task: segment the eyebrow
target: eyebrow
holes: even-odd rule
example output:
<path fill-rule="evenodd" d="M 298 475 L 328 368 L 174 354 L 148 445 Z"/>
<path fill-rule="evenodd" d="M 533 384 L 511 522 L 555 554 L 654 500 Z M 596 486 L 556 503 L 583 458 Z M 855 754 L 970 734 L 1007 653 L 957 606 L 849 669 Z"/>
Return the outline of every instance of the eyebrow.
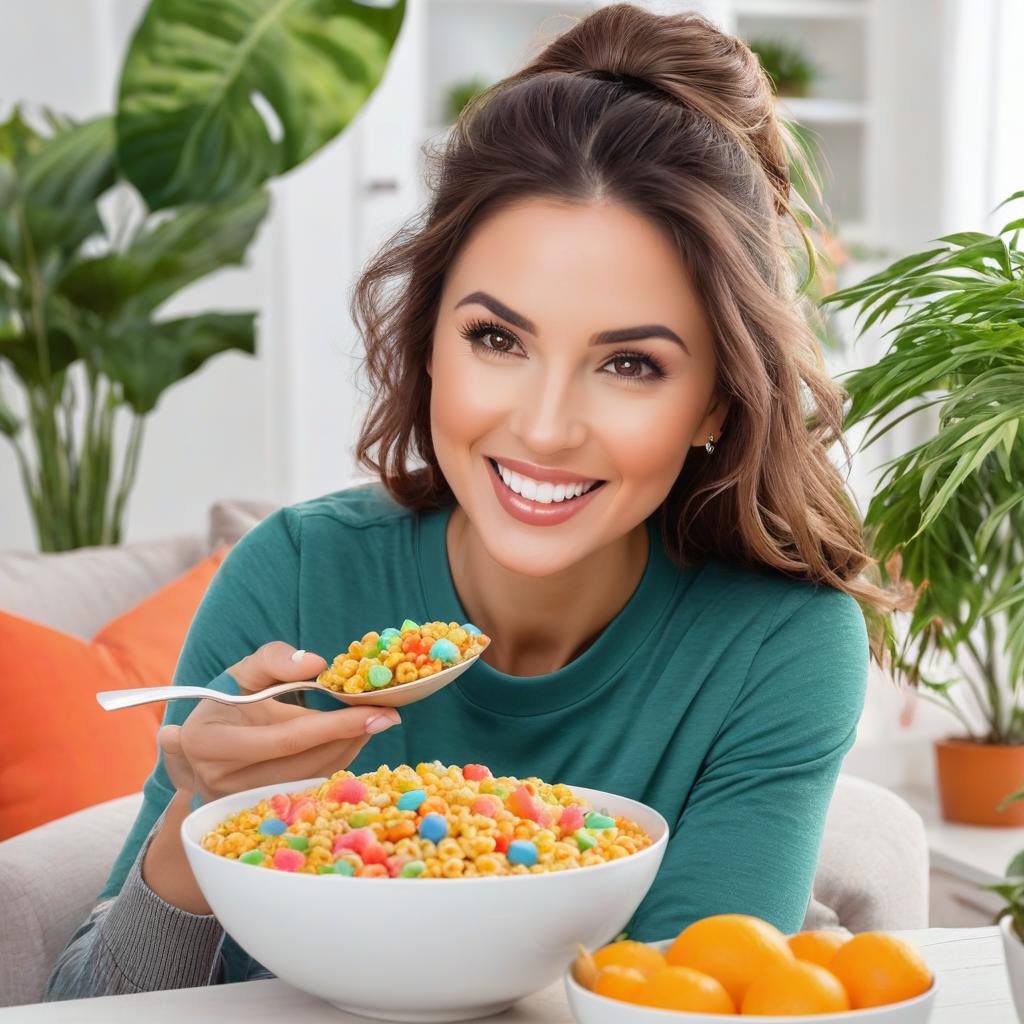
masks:
<path fill-rule="evenodd" d="M 692 356 L 690 349 L 679 335 L 664 325 L 653 324 L 604 331 L 594 334 L 590 340 L 589 345 L 613 344 L 661 337 L 678 344 L 688 355 Z M 474 291 L 455 304 L 455 309 L 467 304 L 476 303 L 487 307 L 491 312 L 530 334 L 537 334 L 535 325 L 527 318 L 511 309 L 489 294 L 482 291 Z"/>

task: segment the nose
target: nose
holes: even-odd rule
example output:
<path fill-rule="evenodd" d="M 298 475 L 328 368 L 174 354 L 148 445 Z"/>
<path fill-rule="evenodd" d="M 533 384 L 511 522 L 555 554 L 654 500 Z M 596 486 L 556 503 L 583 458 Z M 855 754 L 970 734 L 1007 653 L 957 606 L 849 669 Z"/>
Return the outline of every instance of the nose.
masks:
<path fill-rule="evenodd" d="M 585 399 L 576 389 L 570 373 L 549 366 L 534 374 L 526 374 L 521 392 L 517 396 L 510 423 L 510 429 L 522 442 L 525 447 L 539 454 L 554 454 L 562 450 L 582 446 L 587 434 Z"/>

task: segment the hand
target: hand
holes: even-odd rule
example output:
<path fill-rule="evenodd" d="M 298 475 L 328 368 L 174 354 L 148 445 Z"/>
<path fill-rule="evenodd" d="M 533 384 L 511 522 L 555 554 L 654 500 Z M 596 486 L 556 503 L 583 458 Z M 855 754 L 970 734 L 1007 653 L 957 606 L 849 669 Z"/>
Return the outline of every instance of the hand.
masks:
<path fill-rule="evenodd" d="M 229 705 L 211 700 L 200 700 L 181 726 L 165 725 L 156 734 L 169 778 L 179 792 L 199 792 L 204 802 L 251 788 L 283 781 L 326 776 L 349 766 L 372 735 L 402 721 L 395 708 L 358 706 L 324 712 L 285 703 L 273 698 L 247 705 Z M 291 658 L 297 649 L 282 641 L 269 642 L 228 669 L 242 693 L 252 693 L 281 682 L 314 678 L 328 666 L 322 657 L 306 652 L 296 661 Z"/>

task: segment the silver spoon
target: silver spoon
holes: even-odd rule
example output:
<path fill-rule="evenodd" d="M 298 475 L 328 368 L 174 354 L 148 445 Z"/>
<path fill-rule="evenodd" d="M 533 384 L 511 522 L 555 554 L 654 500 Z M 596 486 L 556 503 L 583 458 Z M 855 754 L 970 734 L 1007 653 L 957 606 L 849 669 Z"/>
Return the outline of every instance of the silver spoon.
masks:
<path fill-rule="evenodd" d="M 366 704 L 377 706 L 401 707 L 428 697 L 452 682 L 472 665 L 481 655 L 478 654 L 422 679 L 355 694 L 349 694 L 333 690 L 313 680 L 283 682 L 251 694 L 227 694 L 201 686 L 176 685 L 121 689 L 97 692 L 96 699 L 105 710 L 111 711 L 158 701 L 178 699 L 211 699 L 226 704 L 249 704 L 299 690 L 313 690 L 325 693 L 348 705 Z"/>

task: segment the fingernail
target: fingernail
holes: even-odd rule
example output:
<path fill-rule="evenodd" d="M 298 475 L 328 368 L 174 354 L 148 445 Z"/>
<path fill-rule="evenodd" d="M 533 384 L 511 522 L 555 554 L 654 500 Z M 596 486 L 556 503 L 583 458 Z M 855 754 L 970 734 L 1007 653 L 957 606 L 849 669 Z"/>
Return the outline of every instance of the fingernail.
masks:
<path fill-rule="evenodd" d="M 398 723 L 397 719 L 389 715 L 383 714 L 373 716 L 366 721 L 365 726 L 365 732 L 373 734 L 378 733 L 383 731 Z"/>
<path fill-rule="evenodd" d="M 291 656 L 291 660 L 294 662 L 300 661 L 303 656 L 307 653 L 303 648 L 294 652 Z"/>

